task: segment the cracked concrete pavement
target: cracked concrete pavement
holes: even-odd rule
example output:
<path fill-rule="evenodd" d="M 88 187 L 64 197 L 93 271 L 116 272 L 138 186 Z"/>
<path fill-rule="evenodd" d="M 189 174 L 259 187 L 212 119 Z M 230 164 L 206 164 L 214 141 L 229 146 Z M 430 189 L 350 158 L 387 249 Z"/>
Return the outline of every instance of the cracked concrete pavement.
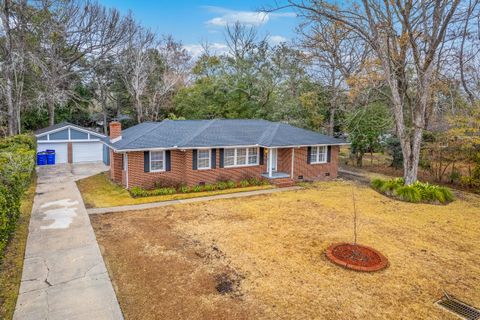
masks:
<path fill-rule="evenodd" d="M 123 319 L 121 311 L 101 254 L 82 199 L 75 180 L 109 169 L 100 163 L 47 166 L 37 168 L 38 180 L 30 224 L 21 284 L 15 312 L 14 319 Z"/>

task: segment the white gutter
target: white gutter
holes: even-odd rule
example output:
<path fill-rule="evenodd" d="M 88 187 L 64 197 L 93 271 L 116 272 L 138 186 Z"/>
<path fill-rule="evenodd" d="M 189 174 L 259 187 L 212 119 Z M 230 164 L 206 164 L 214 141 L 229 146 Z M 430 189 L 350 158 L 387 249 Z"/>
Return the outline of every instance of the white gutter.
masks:
<path fill-rule="evenodd" d="M 213 148 L 217 149 L 218 148 L 245 148 L 252 147 L 275 148 L 295 148 L 314 146 L 328 146 L 345 145 L 349 145 L 352 143 L 345 143 L 323 144 L 313 144 L 299 145 L 277 146 L 255 145 L 239 145 L 217 146 L 195 147 L 178 147 L 178 146 L 167 148 L 150 148 L 128 149 L 118 149 L 109 144 L 102 141 L 102 143 L 106 145 L 110 148 L 117 152 L 124 152 L 147 151 L 152 151 L 175 150 L 185 150 Z"/>

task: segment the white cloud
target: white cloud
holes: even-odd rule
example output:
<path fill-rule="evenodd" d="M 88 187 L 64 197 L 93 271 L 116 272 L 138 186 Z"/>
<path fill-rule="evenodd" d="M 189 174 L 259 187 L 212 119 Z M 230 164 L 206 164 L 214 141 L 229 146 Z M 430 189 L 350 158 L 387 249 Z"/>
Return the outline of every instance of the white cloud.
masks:
<path fill-rule="evenodd" d="M 256 26 L 260 26 L 266 24 L 271 18 L 282 17 L 296 17 L 295 13 L 290 12 L 280 13 L 271 13 L 256 11 L 240 11 L 232 10 L 219 7 L 209 6 L 205 8 L 207 8 L 210 12 L 214 13 L 219 14 L 219 16 L 211 19 L 206 22 L 207 25 L 224 27 L 231 24 L 238 22 L 245 25 Z"/>
<path fill-rule="evenodd" d="M 207 24 L 217 26 L 221 26 L 223 27 L 233 23 L 238 22 L 242 24 L 254 26 L 260 26 L 267 23 L 269 19 L 269 15 L 267 13 L 259 12 L 248 12 L 234 12 L 226 14 L 222 16 L 211 19 L 206 22 Z"/>
<path fill-rule="evenodd" d="M 208 43 L 208 48 L 211 54 L 219 55 L 227 53 L 228 50 L 228 46 L 224 43 Z M 204 47 L 200 44 L 191 44 L 187 45 L 184 45 L 184 49 L 188 51 L 193 58 L 195 59 L 201 56 L 204 52 Z"/>
<path fill-rule="evenodd" d="M 288 40 L 288 39 L 282 36 L 278 35 L 272 35 L 274 36 L 269 36 L 268 39 L 269 43 L 274 46 L 277 45 L 281 44 L 281 43 L 289 41 Z"/>

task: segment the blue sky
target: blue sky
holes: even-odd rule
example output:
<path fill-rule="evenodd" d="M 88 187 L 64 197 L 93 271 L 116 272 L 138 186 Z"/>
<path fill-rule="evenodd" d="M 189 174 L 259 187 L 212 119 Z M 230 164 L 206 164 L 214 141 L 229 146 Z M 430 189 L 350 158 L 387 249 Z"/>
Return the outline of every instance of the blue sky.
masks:
<path fill-rule="evenodd" d="M 274 0 L 248 0 L 240 1 L 212 0 L 208 1 L 178 0 L 169 1 L 139 0 L 100 0 L 106 7 L 114 7 L 125 13 L 131 11 L 137 20 L 142 24 L 149 27 L 159 34 L 171 34 L 176 39 L 182 41 L 186 48 L 195 54 L 200 50 L 200 43 L 208 42 L 216 50 L 221 52 L 224 48 L 224 36 L 225 24 L 233 23 L 237 20 L 245 24 L 257 27 L 260 36 L 269 35 L 271 43 L 276 43 L 290 40 L 294 35 L 294 30 L 298 22 L 293 12 L 288 10 L 267 14 L 257 11 L 263 7 L 274 5 Z"/>

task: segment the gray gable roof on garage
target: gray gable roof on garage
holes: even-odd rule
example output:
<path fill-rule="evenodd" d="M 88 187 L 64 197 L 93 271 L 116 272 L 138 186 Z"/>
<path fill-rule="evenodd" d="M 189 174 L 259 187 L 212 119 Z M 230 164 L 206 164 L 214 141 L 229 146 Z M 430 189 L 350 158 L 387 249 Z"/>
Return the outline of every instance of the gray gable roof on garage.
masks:
<path fill-rule="evenodd" d="M 71 128 L 90 133 L 102 138 L 106 136 L 102 134 L 94 131 L 90 129 L 86 128 L 67 122 L 63 122 L 44 128 L 40 129 L 34 132 L 34 134 L 38 137 L 48 134 L 52 132 L 57 132 L 65 128 Z"/>
<path fill-rule="evenodd" d="M 105 143 L 118 151 L 133 150 L 163 149 L 217 147 L 250 146 L 277 147 L 319 145 L 336 145 L 347 144 L 346 141 L 312 131 L 292 126 L 287 124 L 262 120 L 224 120 L 217 119 L 213 120 L 165 120 L 161 122 L 145 122 L 122 131 L 122 138 L 112 143 L 106 138 Z"/>

